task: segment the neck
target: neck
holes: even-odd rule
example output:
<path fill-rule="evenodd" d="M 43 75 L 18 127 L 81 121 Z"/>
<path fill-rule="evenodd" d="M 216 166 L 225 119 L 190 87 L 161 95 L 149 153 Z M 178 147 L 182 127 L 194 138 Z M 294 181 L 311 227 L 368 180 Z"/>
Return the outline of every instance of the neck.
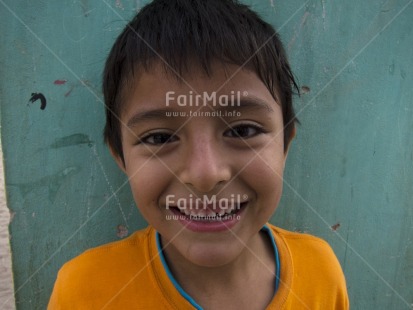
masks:
<path fill-rule="evenodd" d="M 251 304 L 251 300 L 255 300 L 257 309 L 265 308 L 273 297 L 275 285 L 275 270 L 274 251 L 268 236 L 265 232 L 261 232 L 253 237 L 236 258 L 227 264 L 221 266 L 211 267 L 199 266 L 185 259 L 172 245 L 164 250 L 164 254 L 172 273 L 177 281 L 187 293 L 199 303 L 205 309 L 223 308 L 224 304 L 227 304 L 226 309 L 231 309 L 230 305 L 237 309 L 242 309 L 241 305 L 246 306 L 250 309 L 256 308 Z M 244 297 L 248 303 L 243 302 Z"/>

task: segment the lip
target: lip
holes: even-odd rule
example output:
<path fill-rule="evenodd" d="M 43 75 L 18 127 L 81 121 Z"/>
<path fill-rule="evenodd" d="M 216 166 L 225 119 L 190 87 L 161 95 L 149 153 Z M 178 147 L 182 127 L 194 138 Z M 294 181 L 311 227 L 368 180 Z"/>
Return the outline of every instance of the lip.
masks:
<path fill-rule="evenodd" d="M 186 228 L 192 231 L 197 232 L 219 232 L 228 230 L 235 226 L 242 218 L 244 211 L 248 205 L 248 201 L 241 203 L 239 210 L 235 213 L 231 215 L 229 219 L 217 221 L 216 220 L 208 221 L 193 220 L 188 216 L 183 215 L 177 208 L 171 208 L 170 212 L 177 216 L 177 220 Z"/>

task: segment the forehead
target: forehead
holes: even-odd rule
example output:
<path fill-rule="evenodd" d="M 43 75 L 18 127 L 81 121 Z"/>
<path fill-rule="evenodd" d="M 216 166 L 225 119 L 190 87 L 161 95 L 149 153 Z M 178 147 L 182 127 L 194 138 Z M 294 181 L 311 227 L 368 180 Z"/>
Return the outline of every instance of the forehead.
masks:
<path fill-rule="evenodd" d="M 218 96 L 232 94 L 240 94 L 263 101 L 274 107 L 279 105 L 273 97 L 271 93 L 259 78 L 256 73 L 246 68 L 235 65 L 218 62 L 214 62 L 211 66 L 211 70 L 208 75 L 201 67 L 195 65 L 183 75 L 179 75 L 172 70 L 167 68 L 161 63 L 157 63 L 152 66 L 146 71 L 142 70 L 136 74 L 134 76 L 125 87 L 122 103 L 122 114 L 133 109 L 138 109 L 150 104 L 164 104 L 168 93 L 172 93 L 176 96 L 194 96 L 206 93 L 210 95 L 215 94 Z"/>

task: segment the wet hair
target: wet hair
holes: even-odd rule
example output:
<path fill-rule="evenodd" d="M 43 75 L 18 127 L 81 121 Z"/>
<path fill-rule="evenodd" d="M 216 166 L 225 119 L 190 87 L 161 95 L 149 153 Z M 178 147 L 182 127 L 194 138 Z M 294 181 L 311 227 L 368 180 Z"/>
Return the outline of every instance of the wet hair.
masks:
<path fill-rule="evenodd" d="M 195 63 L 209 76 L 211 72 L 212 63 L 216 61 L 241 66 L 256 73 L 282 108 L 284 128 L 284 150 L 286 151 L 289 143 L 293 136 L 296 119 L 292 104 L 292 94 L 300 92 L 291 70 L 282 44 L 276 31 L 247 6 L 235 0 L 155 0 L 143 8 L 126 26 L 115 42 L 106 61 L 103 77 L 103 90 L 106 113 L 106 123 L 104 131 L 104 140 L 123 161 L 120 115 L 125 92 L 137 72 L 150 71 L 157 64 L 162 64 L 167 72 L 180 76 L 191 71 L 189 67 Z"/>

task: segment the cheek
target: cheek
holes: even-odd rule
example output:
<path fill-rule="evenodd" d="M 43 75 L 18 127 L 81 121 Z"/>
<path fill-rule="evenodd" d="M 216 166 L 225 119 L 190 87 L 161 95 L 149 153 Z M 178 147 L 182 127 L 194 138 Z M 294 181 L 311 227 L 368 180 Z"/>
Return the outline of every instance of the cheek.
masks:
<path fill-rule="evenodd" d="M 135 202 L 140 210 L 144 213 L 146 208 L 152 208 L 158 204 L 158 200 L 161 195 L 163 190 L 167 187 L 167 183 L 170 178 L 170 172 L 161 165 L 158 164 L 153 161 L 138 161 L 133 165 L 127 166 L 127 172 L 131 189 Z"/>
<path fill-rule="evenodd" d="M 282 189 L 283 179 L 283 175 L 282 166 L 276 168 L 280 168 L 275 170 L 273 166 L 271 168 L 264 164 L 259 163 L 255 166 L 253 162 L 249 168 L 250 174 L 254 176 L 250 179 L 254 181 L 253 186 L 256 190 L 258 192 L 268 193 L 273 192 L 277 192 Z"/>
<path fill-rule="evenodd" d="M 257 195 L 259 200 L 275 207 L 278 203 L 282 193 L 283 181 L 284 157 L 282 153 L 280 154 L 276 152 L 265 152 L 256 157 L 248 166 L 245 170 L 246 173 L 244 178 Z"/>

